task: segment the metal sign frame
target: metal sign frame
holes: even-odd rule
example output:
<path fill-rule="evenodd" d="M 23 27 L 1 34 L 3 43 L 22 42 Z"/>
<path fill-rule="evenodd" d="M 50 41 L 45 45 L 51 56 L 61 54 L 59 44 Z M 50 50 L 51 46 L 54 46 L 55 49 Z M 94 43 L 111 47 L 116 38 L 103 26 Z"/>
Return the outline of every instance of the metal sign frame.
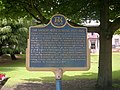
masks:
<path fill-rule="evenodd" d="M 87 28 L 83 27 L 76 27 L 72 26 L 67 22 L 66 17 L 60 14 L 57 14 L 53 16 L 50 21 L 46 26 L 34 26 L 30 27 L 29 33 L 29 37 L 27 45 L 26 54 L 26 68 L 31 71 L 51 71 L 55 72 L 55 71 L 60 68 L 64 71 L 62 72 L 67 71 L 81 71 L 88 70 L 90 67 L 90 52 L 88 44 L 88 41 L 86 37 L 86 50 L 87 48 L 86 53 L 87 58 L 86 63 L 86 67 L 31 67 L 30 64 L 30 39 L 31 39 L 30 35 L 31 31 L 30 33 L 31 28 L 43 28 L 43 29 L 47 27 L 48 25 L 52 25 L 52 27 L 57 28 L 63 28 L 67 25 L 72 28 L 82 29 L 82 28 L 86 30 L 86 36 L 87 34 Z M 52 22 L 53 18 L 56 18 L 56 22 L 60 22 L 59 24 L 55 23 Z M 60 18 L 64 18 L 65 19 L 62 23 L 61 25 L 61 23 Z M 57 17 L 58 16 L 60 17 Z"/>

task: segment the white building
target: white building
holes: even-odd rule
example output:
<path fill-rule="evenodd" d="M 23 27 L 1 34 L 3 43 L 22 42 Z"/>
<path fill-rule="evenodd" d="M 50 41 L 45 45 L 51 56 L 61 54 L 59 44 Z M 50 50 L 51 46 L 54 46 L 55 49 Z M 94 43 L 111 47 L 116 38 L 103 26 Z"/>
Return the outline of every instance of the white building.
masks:
<path fill-rule="evenodd" d="M 112 45 L 113 51 L 119 51 L 120 53 L 120 35 L 113 35 L 112 41 Z"/>
<path fill-rule="evenodd" d="M 94 53 L 99 52 L 99 44 L 100 46 L 99 41 L 99 34 L 97 33 L 88 33 L 88 37 L 89 47 L 91 49 L 91 53 Z M 116 52 L 120 52 L 120 35 L 113 35 L 112 42 L 112 51 Z"/>

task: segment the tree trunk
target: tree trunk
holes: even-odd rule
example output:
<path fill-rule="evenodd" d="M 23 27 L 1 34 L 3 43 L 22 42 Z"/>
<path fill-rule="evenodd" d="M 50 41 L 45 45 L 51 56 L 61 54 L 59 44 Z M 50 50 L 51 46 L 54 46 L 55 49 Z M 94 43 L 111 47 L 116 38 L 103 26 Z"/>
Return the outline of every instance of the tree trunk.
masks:
<path fill-rule="evenodd" d="M 2 45 L 0 43 L 0 56 L 4 55 L 3 54 L 2 49 Z"/>
<path fill-rule="evenodd" d="M 4 55 L 3 54 L 1 50 L 0 51 L 0 56 Z"/>
<path fill-rule="evenodd" d="M 100 88 L 100 90 L 110 90 L 112 86 L 112 37 L 108 39 L 103 35 L 105 34 L 102 35 L 101 33 L 100 38 L 100 44 L 99 59 L 99 68 L 98 77 L 97 86 L 101 87 Z"/>
<path fill-rule="evenodd" d="M 97 89 L 101 90 L 110 90 L 112 86 L 112 38 L 113 34 L 112 33 L 109 29 L 109 0 L 100 0 L 100 43 L 99 58 L 99 64 L 98 75 L 97 86 L 100 87 L 96 89 L 99 90 Z"/>
<path fill-rule="evenodd" d="M 17 57 L 16 59 L 15 54 L 10 54 L 11 56 L 12 61 L 13 60 L 17 60 Z"/>

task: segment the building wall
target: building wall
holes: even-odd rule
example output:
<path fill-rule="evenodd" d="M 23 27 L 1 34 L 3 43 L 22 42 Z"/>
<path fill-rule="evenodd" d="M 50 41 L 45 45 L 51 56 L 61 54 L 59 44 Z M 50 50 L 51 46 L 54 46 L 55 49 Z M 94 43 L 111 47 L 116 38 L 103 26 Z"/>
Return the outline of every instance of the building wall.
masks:
<path fill-rule="evenodd" d="M 119 52 L 120 50 L 120 35 L 113 35 L 112 42 L 112 50 L 115 52 Z"/>
<path fill-rule="evenodd" d="M 116 47 L 120 47 L 120 35 L 114 35 L 112 39 L 112 45 L 114 45 Z"/>
<path fill-rule="evenodd" d="M 88 33 L 89 48 L 91 49 L 91 53 L 99 52 L 99 34 L 97 33 Z"/>
<path fill-rule="evenodd" d="M 99 34 L 97 33 L 88 33 L 88 37 L 89 47 L 91 49 L 91 53 L 94 53 L 99 52 L 99 44 L 100 46 L 99 41 Z M 112 50 L 118 52 L 120 51 L 120 35 L 113 35 L 112 42 Z"/>

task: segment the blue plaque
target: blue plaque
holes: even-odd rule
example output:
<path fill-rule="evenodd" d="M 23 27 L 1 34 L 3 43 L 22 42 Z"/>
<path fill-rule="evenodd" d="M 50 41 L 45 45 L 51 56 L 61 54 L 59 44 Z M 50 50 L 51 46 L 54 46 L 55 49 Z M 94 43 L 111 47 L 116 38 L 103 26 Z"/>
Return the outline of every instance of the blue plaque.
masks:
<path fill-rule="evenodd" d="M 62 68 L 64 71 L 69 70 L 85 70 L 89 69 L 89 53 L 87 39 L 87 29 L 83 27 L 74 27 L 68 24 L 67 20 L 66 19 L 63 15 L 59 14 L 56 14 L 51 18 L 50 23 L 46 26 L 40 27 L 36 26 L 30 27 L 28 44 L 27 53 L 28 53 L 27 58 L 27 68 L 30 70 L 56 70 L 56 68 Z"/>

